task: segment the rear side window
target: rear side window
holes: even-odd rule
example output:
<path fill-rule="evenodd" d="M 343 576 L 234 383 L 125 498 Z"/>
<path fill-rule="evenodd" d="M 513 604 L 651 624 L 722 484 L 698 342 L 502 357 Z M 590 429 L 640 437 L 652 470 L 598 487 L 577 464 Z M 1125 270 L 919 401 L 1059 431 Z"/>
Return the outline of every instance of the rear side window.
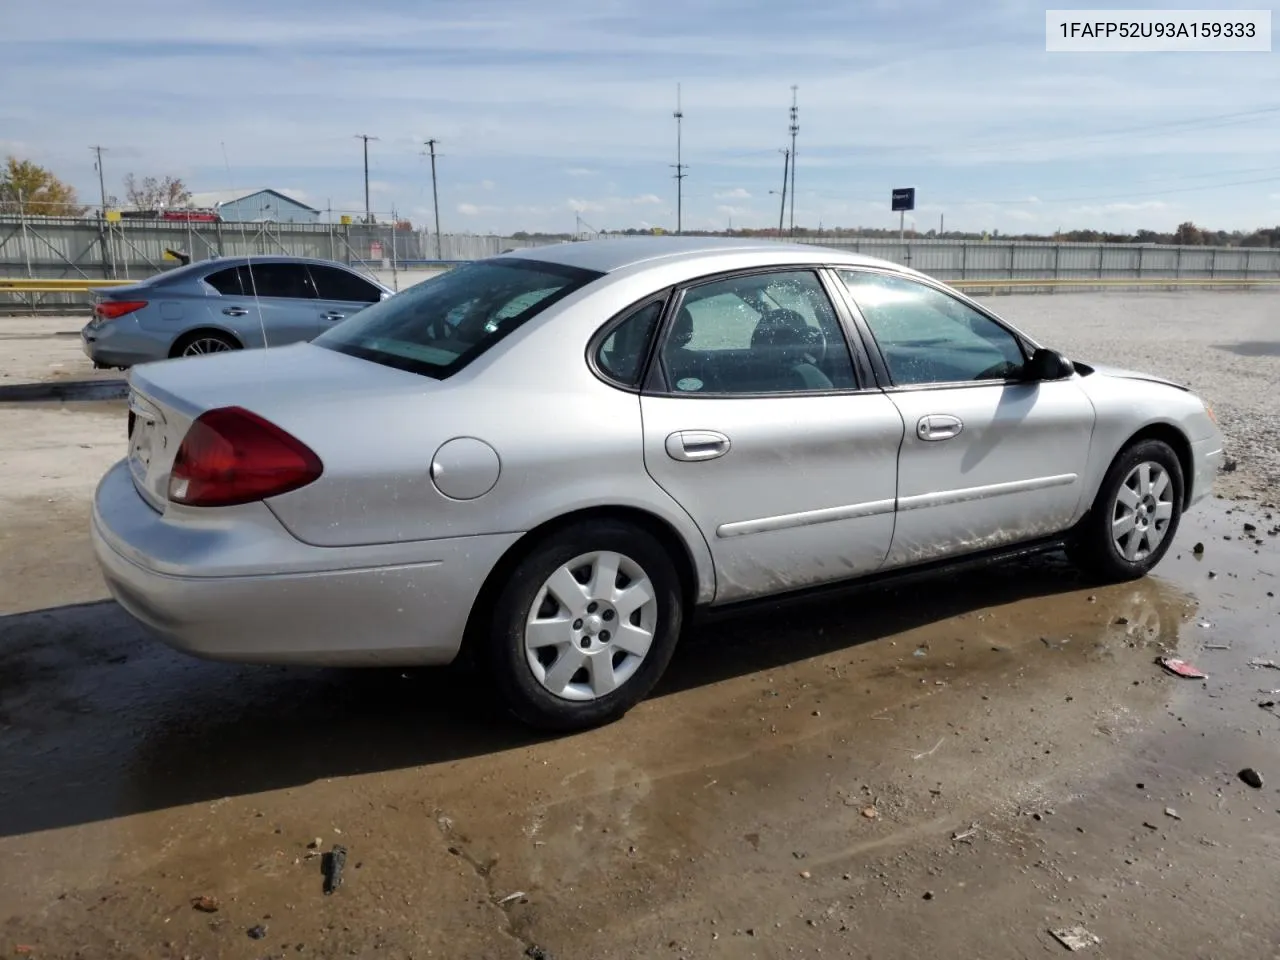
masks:
<path fill-rule="evenodd" d="M 438 277 L 421 282 L 389 299 L 376 303 L 318 337 L 313 344 L 382 364 L 441 378 L 456 372 L 528 320 L 602 275 L 598 272 L 546 262 L 499 258 L 459 266 Z"/>
<path fill-rule="evenodd" d="M 616 325 L 600 345 L 595 354 L 596 365 L 603 374 L 620 385 L 628 387 L 638 387 L 649 346 L 665 305 L 665 299 L 659 299 L 638 307 Z"/>
<path fill-rule="evenodd" d="M 240 266 L 228 268 L 206 276 L 205 281 L 222 295 L 242 296 L 251 294 L 251 289 L 246 267 Z"/>
<path fill-rule="evenodd" d="M 375 303 L 381 299 L 381 292 L 377 287 L 355 274 L 337 267 L 310 265 L 308 268 L 320 299 L 361 303 Z"/>
<path fill-rule="evenodd" d="M 264 262 L 251 264 L 253 287 L 251 292 L 260 297 L 300 299 L 314 299 L 316 294 L 306 267 L 302 264 Z"/>

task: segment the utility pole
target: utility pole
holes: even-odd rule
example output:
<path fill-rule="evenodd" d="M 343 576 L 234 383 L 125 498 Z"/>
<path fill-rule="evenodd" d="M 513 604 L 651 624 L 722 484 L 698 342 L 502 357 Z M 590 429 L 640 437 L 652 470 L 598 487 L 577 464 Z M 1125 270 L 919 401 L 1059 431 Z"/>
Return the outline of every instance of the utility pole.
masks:
<path fill-rule="evenodd" d="M 796 156 L 796 138 L 799 129 L 798 125 L 797 86 L 793 84 L 791 88 L 793 99 L 790 109 L 790 125 L 789 130 L 791 138 L 790 165 L 790 192 L 791 196 L 790 205 L 790 233 L 794 238 L 795 230 L 795 178 Z"/>
<path fill-rule="evenodd" d="M 783 228 L 787 205 L 787 195 L 788 175 L 790 167 L 790 150 L 784 148 L 784 174 L 782 184 L 780 213 L 778 234 L 780 239 L 783 234 Z"/>
<path fill-rule="evenodd" d="M 99 235 L 103 275 L 106 280 L 112 277 L 109 265 L 110 260 L 106 224 L 106 205 L 105 182 L 102 161 L 102 154 L 105 148 L 99 145 L 95 145 L 88 147 L 94 152 L 96 157 L 95 166 L 99 176 L 100 192 Z"/>
<path fill-rule="evenodd" d="M 428 147 L 430 156 L 433 194 L 433 210 L 436 239 L 436 260 L 442 260 L 442 251 L 439 219 L 435 145 L 439 142 L 433 138 L 423 143 Z"/>
<path fill-rule="evenodd" d="M 681 91 L 680 84 L 677 84 L 677 107 L 673 115 L 677 122 L 677 162 L 674 166 L 676 172 L 674 176 L 677 182 L 677 234 L 682 234 L 682 182 L 686 175 L 683 171 L 687 168 L 682 162 L 682 126 L 683 114 L 681 104 Z"/>
<path fill-rule="evenodd" d="M 368 143 L 371 139 L 377 141 L 379 137 L 362 134 L 354 135 L 356 139 L 362 139 L 363 143 L 364 167 L 364 190 L 366 214 L 365 220 L 366 224 L 372 223 L 372 219 L 370 210 L 369 187 L 368 156 Z"/>
<path fill-rule="evenodd" d="M 940 217 L 939 238 L 941 238 L 945 232 L 945 214 L 940 212 Z"/>

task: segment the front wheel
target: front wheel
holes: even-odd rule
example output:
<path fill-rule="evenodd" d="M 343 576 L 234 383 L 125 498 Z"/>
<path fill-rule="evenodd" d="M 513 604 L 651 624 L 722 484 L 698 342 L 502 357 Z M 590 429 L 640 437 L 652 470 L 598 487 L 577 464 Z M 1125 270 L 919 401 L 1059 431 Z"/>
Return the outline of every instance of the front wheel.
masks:
<path fill-rule="evenodd" d="M 1143 577 L 1158 564 L 1170 547 L 1179 525 L 1184 499 L 1184 478 L 1177 456 L 1165 442 L 1147 439 L 1127 448 L 1116 458 L 1105 477 L 1090 511 L 1082 522 L 1070 550 L 1071 558 L 1087 575 L 1105 582 L 1121 582 Z"/>
<path fill-rule="evenodd" d="M 616 720 L 647 695 L 664 672 L 676 645 L 682 618 L 681 587 L 668 552 L 650 533 L 629 524 L 607 520 L 578 523 L 559 531 L 536 545 L 518 564 L 498 596 L 484 650 L 490 672 L 509 709 L 521 720 L 536 727 L 563 731 L 587 728 Z"/>

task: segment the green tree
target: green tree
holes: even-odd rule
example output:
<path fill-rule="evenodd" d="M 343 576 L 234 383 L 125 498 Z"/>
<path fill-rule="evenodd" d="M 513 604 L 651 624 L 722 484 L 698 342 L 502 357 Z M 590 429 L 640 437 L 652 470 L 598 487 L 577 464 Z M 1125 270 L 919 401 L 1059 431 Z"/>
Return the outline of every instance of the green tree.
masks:
<path fill-rule="evenodd" d="M 0 173 L 0 213 L 15 214 L 21 212 L 29 216 L 82 216 L 87 208 L 79 204 L 74 188 L 60 181 L 53 173 L 33 162 L 9 156 L 3 169 Z"/>

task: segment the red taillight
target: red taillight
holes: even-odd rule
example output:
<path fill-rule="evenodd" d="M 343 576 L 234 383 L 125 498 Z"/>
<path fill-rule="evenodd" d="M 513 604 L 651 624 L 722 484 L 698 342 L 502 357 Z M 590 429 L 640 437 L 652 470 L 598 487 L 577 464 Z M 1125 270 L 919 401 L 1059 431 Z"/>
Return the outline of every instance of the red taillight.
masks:
<path fill-rule="evenodd" d="M 117 301 L 113 300 L 106 300 L 95 305 L 94 314 L 98 317 L 105 320 L 115 319 L 143 308 L 147 305 L 148 301 L 142 300 Z"/>
<path fill-rule="evenodd" d="M 192 506 L 225 506 L 253 502 L 295 490 L 321 477 L 323 464 L 311 449 L 273 424 L 240 407 L 225 407 L 204 412 L 191 426 L 179 447 L 170 476 L 168 492 L 171 502 Z"/>

